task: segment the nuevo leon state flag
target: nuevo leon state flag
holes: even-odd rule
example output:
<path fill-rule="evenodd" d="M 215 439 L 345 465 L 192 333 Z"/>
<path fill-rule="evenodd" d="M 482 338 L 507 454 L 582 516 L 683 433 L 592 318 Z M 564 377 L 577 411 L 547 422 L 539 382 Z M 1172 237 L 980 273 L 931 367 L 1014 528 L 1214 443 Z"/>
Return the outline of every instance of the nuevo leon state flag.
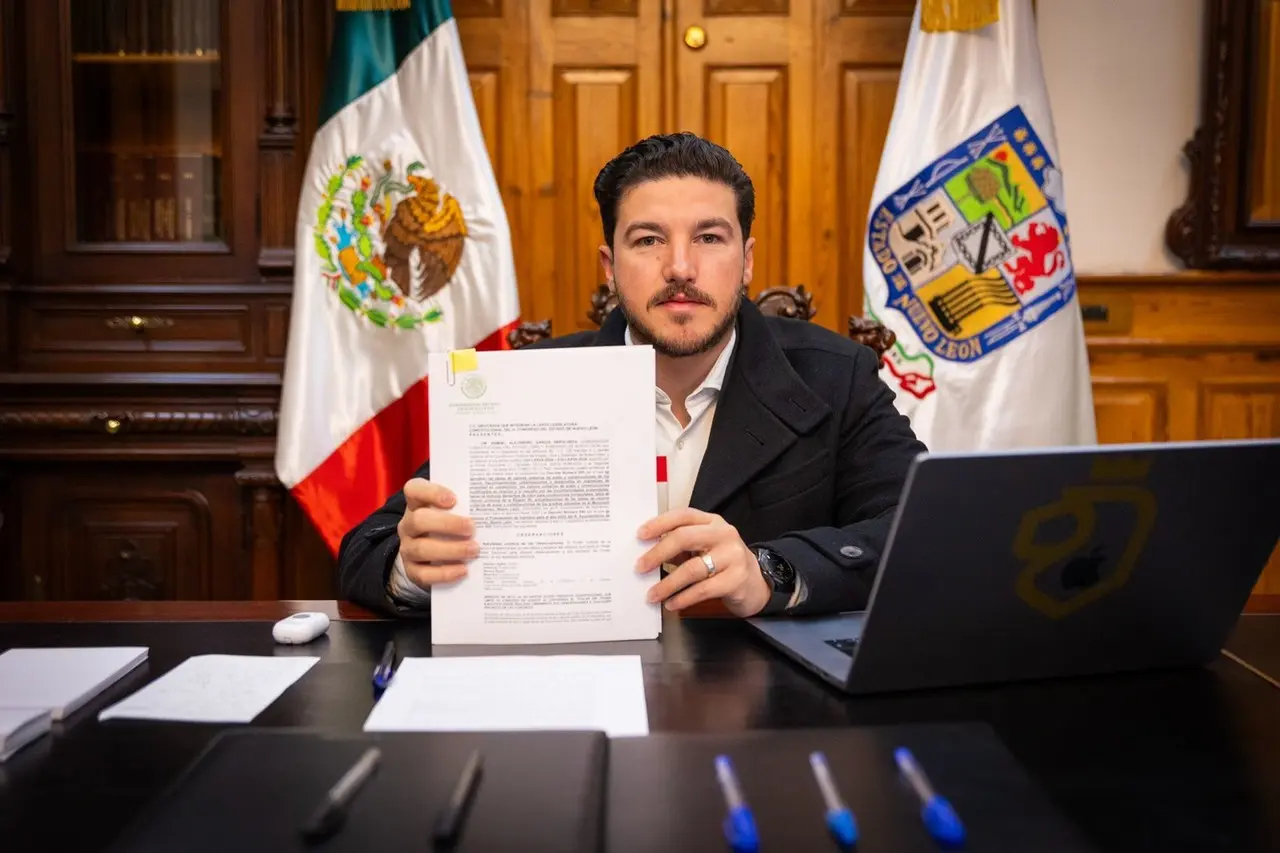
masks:
<path fill-rule="evenodd" d="M 869 215 L 864 259 L 865 313 L 895 331 L 898 341 L 885 355 L 883 377 L 896 393 L 896 404 L 931 451 L 956 451 L 1097 443 L 1090 374 L 1079 306 L 1056 138 L 1042 71 L 1030 0 L 918 0 Z"/>
<path fill-rule="evenodd" d="M 396 11 L 338 11 L 320 119 L 301 186 L 296 233 L 295 281 L 279 423 L 276 471 L 335 553 L 343 535 L 393 494 L 428 456 L 427 353 L 467 348 L 505 348 L 505 333 L 518 320 L 518 294 L 508 224 L 479 124 L 455 22 L 447 0 L 339 0 L 339 7 L 406 6 Z"/>

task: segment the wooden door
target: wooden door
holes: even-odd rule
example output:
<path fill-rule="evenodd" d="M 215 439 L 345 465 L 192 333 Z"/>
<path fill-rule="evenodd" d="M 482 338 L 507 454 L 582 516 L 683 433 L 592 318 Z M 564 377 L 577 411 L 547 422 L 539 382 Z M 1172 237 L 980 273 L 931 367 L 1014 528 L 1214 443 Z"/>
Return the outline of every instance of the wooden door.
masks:
<path fill-rule="evenodd" d="M 670 47 L 675 75 L 667 104 L 670 129 L 692 131 L 729 148 L 753 180 L 756 198 L 756 219 L 751 232 L 756 239 L 753 293 L 772 286 L 813 284 L 813 271 L 810 235 L 812 231 L 813 165 L 812 146 L 814 62 L 812 53 L 814 0 L 677 0 L 676 26 Z"/>
<path fill-rule="evenodd" d="M 676 30 L 672 38 L 674 77 L 667 106 L 671 128 L 692 130 L 728 147 L 751 175 L 756 191 L 756 265 L 752 291 L 779 285 L 803 285 L 815 295 L 816 322 L 843 331 L 850 313 L 861 313 L 861 234 L 897 86 L 898 71 L 905 47 L 914 0 L 677 0 Z"/>
<path fill-rule="evenodd" d="M 522 283 L 524 316 L 539 319 L 551 317 L 556 335 L 595 327 L 587 318 L 591 294 L 603 280 L 596 250 L 604 238 L 591 187 L 600 168 L 623 148 L 661 129 L 661 39 L 663 0 L 528 0 L 528 96 L 531 199 L 525 233 L 532 262 L 531 274 Z"/>

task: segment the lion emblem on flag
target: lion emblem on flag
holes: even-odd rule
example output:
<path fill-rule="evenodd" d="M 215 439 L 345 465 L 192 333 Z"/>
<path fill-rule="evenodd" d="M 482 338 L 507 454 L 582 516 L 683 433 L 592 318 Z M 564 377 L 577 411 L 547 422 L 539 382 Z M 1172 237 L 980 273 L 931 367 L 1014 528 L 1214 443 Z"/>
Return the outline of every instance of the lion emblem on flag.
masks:
<path fill-rule="evenodd" d="M 442 320 L 443 313 L 434 296 L 452 279 L 460 263 L 468 230 L 458 199 L 442 191 L 433 178 L 418 174 L 426 167 L 415 160 L 398 175 L 390 160 L 383 160 L 380 170 L 371 168 L 366 157 L 352 156 L 325 178 L 325 190 L 315 218 L 315 249 L 321 260 L 321 274 L 344 306 L 380 327 L 409 328 Z"/>
<path fill-rule="evenodd" d="M 1020 107 L 1015 107 L 934 161 L 876 206 L 869 229 L 869 247 L 888 285 L 887 308 L 901 312 L 932 356 L 955 362 L 974 362 L 1031 330 L 1071 302 L 1076 284 L 1068 244 L 1068 225 L 1061 203 L 1061 176 Z"/>

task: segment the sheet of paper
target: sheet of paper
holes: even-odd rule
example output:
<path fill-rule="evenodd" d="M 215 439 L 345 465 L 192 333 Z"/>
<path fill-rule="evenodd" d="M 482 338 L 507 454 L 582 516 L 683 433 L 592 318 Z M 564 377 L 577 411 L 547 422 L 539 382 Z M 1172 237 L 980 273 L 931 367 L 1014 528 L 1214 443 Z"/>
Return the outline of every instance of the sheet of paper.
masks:
<path fill-rule="evenodd" d="M 366 732 L 416 731 L 537 730 L 557 729 L 603 731 L 611 737 L 647 735 L 649 729 L 640 657 L 634 655 L 618 656 L 568 655 L 560 656 L 495 656 L 444 658 L 405 658 L 395 672 L 392 681 L 363 725 Z"/>
<path fill-rule="evenodd" d="M 454 365 L 449 353 L 433 353 L 429 360 L 429 408 L 432 479 L 457 493 L 456 511 L 475 520 L 480 551 L 463 580 L 431 588 L 433 644 L 507 644 L 585 642 L 656 638 L 661 628 L 661 608 L 644 600 L 657 575 L 637 575 L 633 565 L 648 547 L 635 534 L 640 525 L 657 514 L 656 445 L 653 390 L 656 364 L 651 346 L 477 352 Z"/>
<path fill-rule="evenodd" d="M 49 648 L 13 648 L 0 655 L 0 707 L 21 708 L 46 708 L 51 710 L 53 719 L 59 720 L 73 713 L 84 704 L 146 660 L 149 650 L 145 647 L 53 647 Z"/>
<path fill-rule="evenodd" d="M 119 719 L 142 719 L 193 722 L 229 723 L 249 723 L 310 669 L 318 661 L 318 657 L 284 656 L 201 655 L 190 658 L 120 702 L 102 711 L 98 720 Z"/>

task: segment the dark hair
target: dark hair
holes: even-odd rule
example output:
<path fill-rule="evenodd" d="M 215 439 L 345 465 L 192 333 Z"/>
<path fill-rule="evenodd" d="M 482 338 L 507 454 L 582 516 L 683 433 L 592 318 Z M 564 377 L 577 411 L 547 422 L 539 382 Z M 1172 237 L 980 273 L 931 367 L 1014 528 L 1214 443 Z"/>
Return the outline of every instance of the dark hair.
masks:
<path fill-rule="evenodd" d="M 750 178 L 729 151 L 718 145 L 689 132 L 650 136 L 632 145 L 616 156 L 600 170 L 594 184 L 594 194 L 601 214 L 605 241 L 612 248 L 619 202 L 626 191 L 643 182 L 669 177 L 697 177 L 724 184 L 734 191 L 737 202 L 737 214 L 744 242 L 749 237 L 754 215 L 754 189 Z"/>

